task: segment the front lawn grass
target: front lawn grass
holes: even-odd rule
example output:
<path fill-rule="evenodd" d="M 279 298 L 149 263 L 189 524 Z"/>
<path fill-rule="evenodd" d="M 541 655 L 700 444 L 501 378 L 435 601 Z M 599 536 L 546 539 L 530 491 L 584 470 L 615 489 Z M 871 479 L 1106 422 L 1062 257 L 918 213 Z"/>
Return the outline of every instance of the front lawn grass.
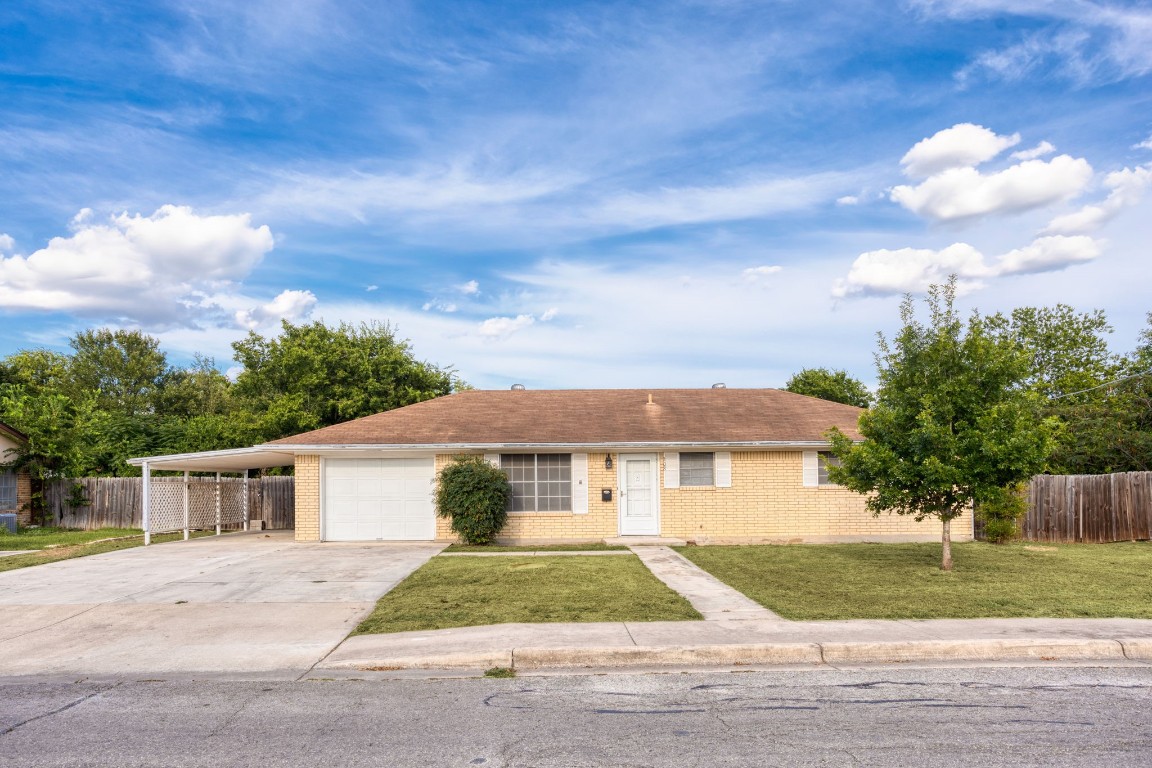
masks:
<path fill-rule="evenodd" d="M 457 543 L 451 545 L 444 551 L 451 552 L 536 552 L 559 551 L 609 551 L 628 550 L 625 545 L 609 545 L 602 542 L 586 542 L 588 543 L 539 545 L 468 545 Z"/>
<path fill-rule="evenodd" d="M 434 558 L 379 600 L 373 613 L 354 631 L 354 635 L 511 623 L 698 620 L 702 618 L 685 599 L 657 580 L 635 556 L 603 557 L 508 557 L 492 558 Z"/>
<path fill-rule="evenodd" d="M 84 530 L 55 527 L 41 527 L 37 528 L 20 528 L 16 534 L 8 533 L 6 529 L 0 529 L 0 551 L 27 550 L 40 550 L 48 547 L 78 545 L 102 539 L 126 536 L 142 535 L 142 529 L 120 528 L 105 528 L 94 530 Z"/>
<path fill-rule="evenodd" d="M 1048 545 L 1017 543 L 1000 545 L 972 542 L 953 545 L 954 569 L 950 574 L 939 570 L 940 544 L 834 544 L 830 545 L 677 547 L 678 551 L 692 562 L 783 617 L 794 620 L 982 618 L 1054 617 L 1058 618 L 1152 617 L 1152 542 L 1100 544 Z"/>
<path fill-rule="evenodd" d="M 74 543 L 53 542 L 59 545 L 50 546 L 41 542 L 44 548 L 25 554 L 0 557 L 0 572 L 8 571 L 53 562 L 131 548 L 143 546 L 143 533 L 137 529 L 101 529 L 94 531 L 65 531 L 69 534 L 87 534 L 87 538 L 79 535 Z M 164 534 L 153 534 L 152 543 L 163 543 L 184 538 L 182 532 Z M 32 546 L 0 546 L 0 550 L 7 551 L 36 548 Z M 0 536 L 0 544 L 11 544 L 10 540 L 23 535 L 14 536 L 10 534 L 6 537 Z M 191 533 L 191 537 L 196 538 L 214 534 L 214 532 L 201 531 Z M 114 536 L 131 536 L 131 538 L 119 538 L 107 541 L 93 541 L 93 539 L 106 539 Z"/>

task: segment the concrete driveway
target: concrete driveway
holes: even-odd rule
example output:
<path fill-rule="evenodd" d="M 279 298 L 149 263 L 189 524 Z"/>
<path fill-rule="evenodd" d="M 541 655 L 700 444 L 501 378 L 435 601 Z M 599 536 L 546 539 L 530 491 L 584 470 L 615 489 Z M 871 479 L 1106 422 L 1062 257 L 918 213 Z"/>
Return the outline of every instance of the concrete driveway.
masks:
<path fill-rule="evenodd" d="M 226 535 L 136 548 L 0 573 L 0 676 L 47 675 L 97 675 L 246 672 L 299 676 L 325 657 L 372 609 L 376 600 L 444 547 L 438 544 L 294 543 L 291 532 L 276 531 Z"/>

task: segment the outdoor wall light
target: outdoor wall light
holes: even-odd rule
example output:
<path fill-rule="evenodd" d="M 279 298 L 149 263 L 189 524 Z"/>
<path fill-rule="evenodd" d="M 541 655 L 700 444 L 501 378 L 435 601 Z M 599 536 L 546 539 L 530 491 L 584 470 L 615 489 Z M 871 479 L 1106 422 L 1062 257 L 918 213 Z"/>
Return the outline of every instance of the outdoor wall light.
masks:
<path fill-rule="evenodd" d="M 606 470 L 611 470 L 613 467 L 613 462 L 611 454 L 607 454 L 605 459 L 604 466 Z"/>

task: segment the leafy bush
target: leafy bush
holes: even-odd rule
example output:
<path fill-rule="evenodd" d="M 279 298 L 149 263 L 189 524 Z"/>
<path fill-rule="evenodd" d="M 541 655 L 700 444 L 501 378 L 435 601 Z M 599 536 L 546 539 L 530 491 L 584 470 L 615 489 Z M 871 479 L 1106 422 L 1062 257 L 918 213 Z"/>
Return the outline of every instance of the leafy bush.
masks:
<path fill-rule="evenodd" d="M 512 491 L 510 483 L 502 471 L 479 456 L 460 456 L 438 473 L 435 498 L 438 516 L 451 519 L 451 527 L 461 538 L 466 545 L 490 545 L 507 521 L 507 509 Z"/>
<path fill-rule="evenodd" d="M 983 521 L 986 540 L 991 543 L 1002 543 L 1017 537 L 1020 533 L 1019 522 L 1027 514 L 1027 502 L 1025 496 L 1025 489 L 1022 483 L 1000 489 L 989 498 L 977 503 L 976 515 Z"/>

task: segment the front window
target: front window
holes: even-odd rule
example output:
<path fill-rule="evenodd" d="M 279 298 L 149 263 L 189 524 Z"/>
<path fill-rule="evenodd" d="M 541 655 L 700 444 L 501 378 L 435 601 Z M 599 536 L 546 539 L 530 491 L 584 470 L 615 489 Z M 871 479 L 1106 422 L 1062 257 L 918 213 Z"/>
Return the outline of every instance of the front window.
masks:
<path fill-rule="evenodd" d="M 714 454 L 699 452 L 681 452 L 680 457 L 680 486 L 714 486 Z"/>
<path fill-rule="evenodd" d="M 0 470 L 0 510 L 13 510 L 17 509 L 17 485 L 16 476 L 14 472 L 10 470 Z"/>
<path fill-rule="evenodd" d="M 836 485 L 830 480 L 828 472 L 829 467 L 837 467 L 841 466 L 841 460 L 835 456 L 832 452 L 826 451 L 820 451 L 818 465 L 818 484 L 822 486 L 827 485 Z"/>
<path fill-rule="evenodd" d="M 518 512 L 572 511 L 571 454 L 503 454 L 501 458 L 501 465 L 509 479 L 513 490 L 509 511 Z"/>

